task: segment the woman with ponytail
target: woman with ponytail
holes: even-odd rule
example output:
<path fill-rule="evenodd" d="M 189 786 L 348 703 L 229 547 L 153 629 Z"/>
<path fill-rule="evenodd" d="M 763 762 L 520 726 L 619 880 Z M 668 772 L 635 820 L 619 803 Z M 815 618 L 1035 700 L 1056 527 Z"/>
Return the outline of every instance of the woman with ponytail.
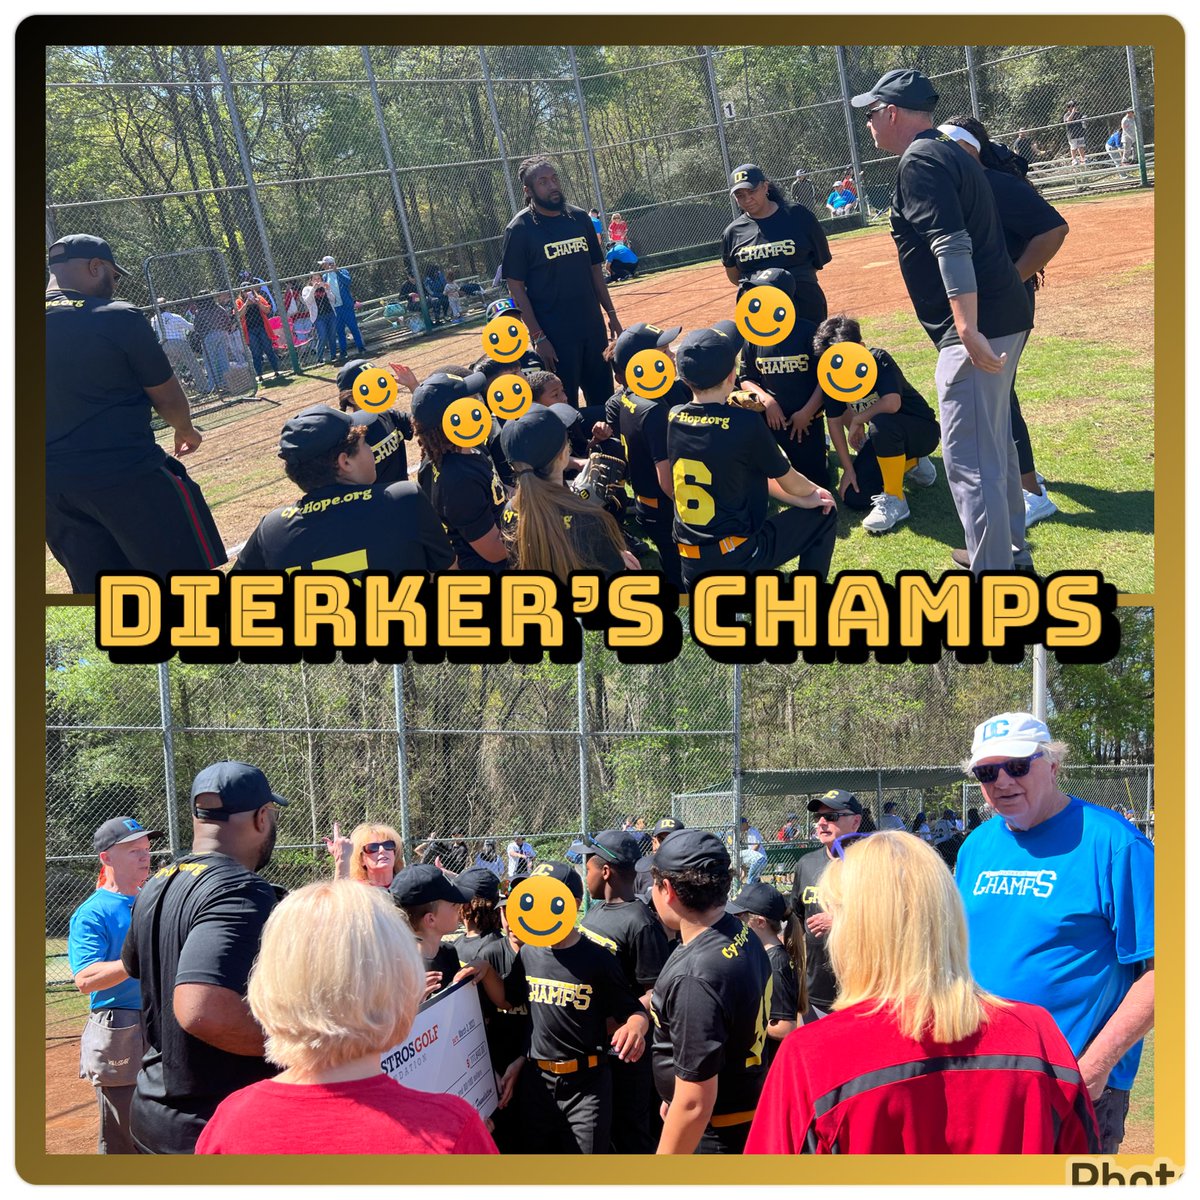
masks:
<path fill-rule="evenodd" d="M 593 571 L 609 575 L 628 568 L 638 570 L 639 562 L 628 550 L 616 521 L 598 502 L 579 496 L 564 485 L 563 473 L 570 457 L 567 428 L 553 410 L 535 405 L 526 415 L 505 425 L 501 433 L 502 446 L 516 478 L 516 492 L 503 511 L 502 530 L 513 567 L 553 574 L 565 582 L 571 571 Z"/>

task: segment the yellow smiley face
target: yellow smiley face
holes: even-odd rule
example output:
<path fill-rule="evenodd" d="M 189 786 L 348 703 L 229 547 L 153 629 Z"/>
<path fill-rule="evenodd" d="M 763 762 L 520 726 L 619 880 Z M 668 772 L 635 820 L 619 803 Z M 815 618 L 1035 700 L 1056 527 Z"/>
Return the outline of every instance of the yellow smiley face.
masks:
<path fill-rule="evenodd" d="M 453 401 L 445 410 L 442 421 L 443 432 L 452 444 L 466 448 L 478 446 L 484 442 L 492 426 L 492 420 L 488 409 L 482 400 L 474 396 L 466 396 Z"/>
<path fill-rule="evenodd" d="M 493 414 L 499 419 L 508 420 L 519 418 L 528 412 L 533 402 L 532 391 L 527 381 L 522 375 L 506 374 L 496 378 L 487 386 L 486 395 L 487 404 Z"/>
<path fill-rule="evenodd" d="M 520 941 L 537 946 L 553 946 L 565 938 L 573 931 L 578 912 L 578 904 L 567 885 L 559 880 L 548 876 L 534 874 L 514 887 L 507 898 L 507 916 L 510 929 Z"/>
<path fill-rule="evenodd" d="M 850 404 L 862 399 L 873 391 L 877 380 L 878 370 L 877 363 L 864 345 L 852 342 L 840 342 L 832 345 L 825 350 L 818 362 L 819 385 L 828 396 L 843 403 Z"/>
<path fill-rule="evenodd" d="M 494 360 L 503 363 L 512 363 L 522 357 L 529 349 L 529 334 L 524 324 L 517 318 L 509 314 L 502 314 L 495 317 L 487 323 L 482 332 L 481 337 L 484 353 Z"/>
<path fill-rule="evenodd" d="M 676 381 L 676 371 L 672 361 L 663 350 L 651 348 L 642 350 L 633 355 L 625 371 L 625 381 L 628 388 L 640 397 L 650 400 L 657 400 L 666 394 Z"/>
<path fill-rule="evenodd" d="M 352 394 L 354 402 L 360 410 L 375 413 L 384 411 L 394 406 L 397 395 L 397 383 L 393 376 L 387 371 L 368 363 L 361 371 L 352 385 Z"/>
<path fill-rule="evenodd" d="M 796 317 L 795 307 L 791 298 L 783 290 L 769 286 L 758 286 L 749 290 L 738 300 L 735 310 L 735 324 L 744 338 L 756 345 L 767 346 L 776 345 L 787 337 L 793 329 Z"/>

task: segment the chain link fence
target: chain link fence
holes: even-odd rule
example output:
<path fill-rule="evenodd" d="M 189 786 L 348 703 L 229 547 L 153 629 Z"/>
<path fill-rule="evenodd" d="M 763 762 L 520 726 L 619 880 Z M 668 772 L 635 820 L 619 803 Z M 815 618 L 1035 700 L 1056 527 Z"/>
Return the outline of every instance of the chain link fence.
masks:
<path fill-rule="evenodd" d="M 1051 198 L 1149 184 L 1153 178 L 1154 68 L 1151 48 L 1098 46 L 191 46 L 53 46 L 47 51 L 46 240 L 84 230 L 107 238 L 119 261 L 143 268 L 122 285 L 122 296 L 159 320 L 163 310 L 191 319 L 190 353 L 176 346 L 177 370 L 194 405 L 213 408 L 252 394 L 275 360 L 298 369 L 354 350 L 360 341 L 377 351 L 455 319 L 471 319 L 504 290 L 497 276 L 505 225 L 523 201 L 516 168 L 531 153 L 553 156 L 570 201 L 623 219 L 643 269 L 711 259 L 733 211 L 726 186 L 731 166 L 751 160 L 835 230 L 881 218 L 888 208 L 896 160 L 880 156 L 849 98 L 900 63 L 929 73 L 941 93 L 938 116 L 972 112 L 1000 139 L 1027 149 L 1037 185 Z M 271 304 L 266 337 L 217 318 L 248 285 L 261 289 Z M 1083 155 L 1069 151 L 1063 116 L 1068 99 L 1079 104 L 1085 144 Z M 859 200 L 834 219 L 825 204 L 832 186 L 849 175 Z M 350 273 L 329 290 L 330 314 L 316 294 L 328 255 Z M 1136 134 L 1115 148 L 1106 143 L 1129 111 Z"/>

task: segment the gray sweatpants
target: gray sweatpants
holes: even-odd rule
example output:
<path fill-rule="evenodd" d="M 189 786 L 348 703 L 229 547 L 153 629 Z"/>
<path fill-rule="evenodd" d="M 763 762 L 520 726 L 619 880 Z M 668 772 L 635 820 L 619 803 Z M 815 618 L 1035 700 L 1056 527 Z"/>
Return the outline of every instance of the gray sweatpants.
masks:
<path fill-rule="evenodd" d="M 994 354 L 1008 353 L 1004 368 L 995 375 L 977 369 L 961 344 L 940 350 L 936 371 L 936 384 L 939 400 L 943 458 L 950 490 L 963 528 L 972 572 L 1013 569 L 1013 565 L 1031 566 L 1033 562 L 1025 543 L 1025 514 L 1016 446 L 1012 434 L 1010 394 L 1020 356 L 1028 331 L 988 340 Z"/>

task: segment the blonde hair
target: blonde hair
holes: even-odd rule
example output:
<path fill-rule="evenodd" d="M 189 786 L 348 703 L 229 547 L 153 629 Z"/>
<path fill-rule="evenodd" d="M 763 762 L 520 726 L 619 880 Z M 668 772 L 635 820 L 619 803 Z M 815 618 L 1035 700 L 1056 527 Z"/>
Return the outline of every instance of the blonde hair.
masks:
<path fill-rule="evenodd" d="M 411 1027 L 424 988 L 425 968 L 411 929 L 386 892 L 375 888 L 350 886 L 345 880 L 313 883 L 290 894 L 274 910 L 265 925 L 259 954 L 249 978 L 248 995 L 249 1007 L 265 1032 L 265 1057 L 273 1063 L 305 1075 L 344 1064 L 376 1051 L 383 1052 L 404 1038 Z"/>
<path fill-rule="evenodd" d="M 364 882 L 368 877 L 362 854 L 363 848 L 368 843 L 380 841 L 393 840 L 396 845 L 394 871 L 399 872 L 404 866 L 404 851 L 401 836 L 390 826 L 372 823 L 361 823 L 351 831 L 352 850 L 349 879 Z"/>
<path fill-rule="evenodd" d="M 839 987 L 835 1010 L 874 1000 L 873 1013 L 891 1007 L 903 1034 L 915 1040 L 930 1035 L 936 1042 L 953 1043 L 971 1036 L 987 1021 L 986 1006 L 1005 1003 L 976 986 L 969 968 L 967 928 L 963 906 L 952 876 L 938 852 L 920 838 L 902 831 L 876 832 L 847 848 L 845 860 L 831 862 L 822 879 L 822 903 L 833 918 L 827 948 Z"/>

